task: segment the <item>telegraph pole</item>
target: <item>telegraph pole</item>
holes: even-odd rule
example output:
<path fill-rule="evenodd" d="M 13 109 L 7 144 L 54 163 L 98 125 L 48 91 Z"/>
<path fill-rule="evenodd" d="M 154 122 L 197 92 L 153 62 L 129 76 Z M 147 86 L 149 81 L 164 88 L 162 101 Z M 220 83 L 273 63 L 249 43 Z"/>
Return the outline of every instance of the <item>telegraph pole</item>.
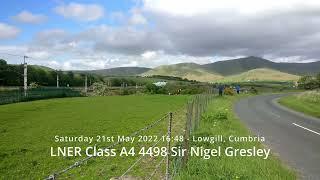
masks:
<path fill-rule="evenodd" d="M 87 96 L 87 73 L 85 76 L 85 93 Z"/>
<path fill-rule="evenodd" d="M 26 56 L 24 56 L 24 75 L 23 73 L 24 81 L 24 95 L 26 98 L 27 94 L 27 67 L 26 58 L 29 58 Z"/>
<path fill-rule="evenodd" d="M 57 69 L 56 71 L 57 75 L 56 76 L 56 87 L 59 88 L 59 73 Z"/>

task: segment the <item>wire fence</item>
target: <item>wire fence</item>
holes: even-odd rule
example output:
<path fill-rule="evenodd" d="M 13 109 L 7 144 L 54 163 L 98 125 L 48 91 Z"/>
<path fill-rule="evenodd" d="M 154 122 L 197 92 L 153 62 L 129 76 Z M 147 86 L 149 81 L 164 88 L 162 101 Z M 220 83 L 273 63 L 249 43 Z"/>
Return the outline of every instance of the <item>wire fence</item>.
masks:
<path fill-rule="evenodd" d="M 66 97 L 75 97 L 82 96 L 81 92 L 78 90 L 70 88 L 66 88 L 46 87 L 43 87 L 39 88 L 31 88 L 27 90 L 25 95 L 23 88 L 10 89 L 0 90 L 0 105 L 5 104 L 28 101 L 43 99 L 55 98 Z"/>
<path fill-rule="evenodd" d="M 189 145 L 189 141 L 191 133 L 198 128 L 201 122 L 201 115 L 205 112 L 209 102 L 213 99 L 213 94 L 202 94 L 195 96 L 187 102 L 187 104 L 181 108 L 173 112 L 170 112 L 146 126 L 131 133 L 127 137 L 134 137 L 151 131 L 153 133 L 157 132 L 157 135 L 164 138 L 160 138 L 156 141 L 137 144 L 136 146 L 141 146 L 145 148 L 165 147 L 165 155 L 158 156 L 139 154 L 139 156 L 135 156 L 135 160 L 124 159 L 124 161 L 130 161 L 128 167 L 123 169 L 122 173 L 118 174 L 118 176 L 111 178 L 114 179 L 167 179 L 166 180 L 174 178 L 178 174 L 180 169 L 185 167 L 188 161 Z M 87 157 L 79 160 L 67 167 L 54 172 L 44 179 L 53 180 L 74 169 L 84 164 L 91 159 L 99 157 L 97 156 L 87 156 Z M 181 146 L 185 149 L 187 149 L 185 156 L 172 157 L 170 149 L 175 146 Z M 103 148 L 105 150 L 117 147 L 125 142 L 118 141 Z"/>

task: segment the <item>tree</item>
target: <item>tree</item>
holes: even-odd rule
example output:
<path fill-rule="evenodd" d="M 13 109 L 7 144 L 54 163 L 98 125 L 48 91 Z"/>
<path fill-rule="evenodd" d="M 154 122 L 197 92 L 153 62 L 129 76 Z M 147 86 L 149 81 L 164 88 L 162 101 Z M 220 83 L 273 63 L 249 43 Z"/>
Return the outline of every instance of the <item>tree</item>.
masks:
<path fill-rule="evenodd" d="M 320 88 L 320 72 L 316 75 L 316 79 L 318 84 L 318 88 Z"/>
<path fill-rule="evenodd" d="M 5 60 L 1 59 L 0 60 L 0 85 L 4 85 L 5 77 L 6 74 L 5 71 L 7 68 L 7 64 Z"/>
<path fill-rule="evenodd" d="M 309 90 L 314 89 L 318 87 L 318 84 L 316 78 L 312 77 L 314 76 L 306 75 L 308 76 L 302 76 L 298 81 L 298 86 L 301 88 Z"/>
<path fill-rule="evenodd" d="M 34 82 L 40 85 L 45 86 L 56 86 L 56 77 L 57 73 L 59 74 L 60 86 L 65 86 L 68 84 L 72 86 L 83 86 L 84 84 L 85 74 L 81 74 L 70 71 L 66 72 L 60 71 L 57 72 L 50 69 L 45 69 L 40 66 L 36 66 L 30 65 L 28 67 L 28 82 Z M 24 70 L 23 64 L 19 65 L 15 65 L 9 64 L 4 60 L 0 58 L 0 85 L 5 86 L 23 86 L 23 68 Z M 98 82 L 103 82 L 103 78 L 97 75 L 93 75 L 87 78 L 91 80 L 91 83 Z"/>
<path fill-rule="evenodd" d="M 3 59 L 0 59 L 0 70 L 5 67 L 7 66 L 7 62 Z"/>
<path fill-rule="evenodd" d="M 147 93 L 148 92 L 152 94 L 157 94 L 159 87 L 158 87 L 152 83 L 148 83 L 146 86 Z"/>
<path fill-rule="evenodd" d="M 111 80 L 110 78 L 111 86 L 121 86 L 122 83 L 120 79 L 116 78 L 112 78 Z"/>

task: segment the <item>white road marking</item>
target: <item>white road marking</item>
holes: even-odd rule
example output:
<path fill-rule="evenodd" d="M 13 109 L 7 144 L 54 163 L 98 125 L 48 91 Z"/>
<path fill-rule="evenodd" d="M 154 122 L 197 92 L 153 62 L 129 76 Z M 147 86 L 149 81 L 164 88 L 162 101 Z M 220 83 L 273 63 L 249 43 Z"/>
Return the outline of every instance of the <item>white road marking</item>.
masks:
<path fill-rule="evenodd" d="M 309 131 L 318 135 L 320 135 L 320 133 L 319 133 L 315 131 L 302 126 L 295 123 L 291 123 L 296 126 L 304 129 Z"/>
<path fill-rule="evenodd" d="M 280 116 L 276 114 L 271 111 L 270 112 L 271 114 L 278 118 L 280 118 Z"/>

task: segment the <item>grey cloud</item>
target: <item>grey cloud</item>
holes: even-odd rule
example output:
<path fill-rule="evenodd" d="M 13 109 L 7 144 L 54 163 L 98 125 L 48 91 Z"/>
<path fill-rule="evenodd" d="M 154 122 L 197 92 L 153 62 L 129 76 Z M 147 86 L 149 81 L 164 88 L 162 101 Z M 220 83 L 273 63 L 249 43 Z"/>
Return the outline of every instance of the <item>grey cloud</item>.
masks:
<path fill-rule="evenodd" d="M 139 55 L 145 51 L 150 50 L 161 50 L 170 48 L 170 41 L 168 41 L 164 34 L 160 32 L 147 29 L 141 29 L 130 26 L 119 27 L 99 26 L 98 27 L 94 27 L 78 35 L 77 38 L 88 41 L 92 41 L 94 44 L 94 49 L 100 52 L 104 52 L 121 53 L 131 55 Z"/>
<path fill-rule="evenodd" d="M 210 14 L 192 17 L 184 17 L 170 16 L 166 14 L 152 14 L 157 20 L 158 28 L 167 35 L 172 43 L 175 50 L 181 53 L 195 56 L 212 55 L 262 55 L 269 53 L 273 53 L 288 56 L 295 55 L 297 50 L 302 49 L 309 49 L 319 42 L 319 37 L 313 39 L 309 39 L 309 43 L 296 43 L 304 41 L 306 36 L 309 36 L 319 32 L 320 28 L 319 18 L 310 14 L 306 17 L 303 13 L 294 14 L 286 12 L 280 13 L 269 13 L 269 16 L 263 16 L 249 17 L 238 15 L 218 14 Z M 306 56 L 318 56 L 320 52 L 314 51 L 308 52 L 312 54 L 299 54 Z"/>
<path fill-rule="evenodd" d="M 228 12 L 215 12 L 193 16 L 177 16 L 156 12 L 143 12 L 153 24 L 143 28 L 137 28 L 133 26 L 127 26 L 115 27 L 103 26 L 93 27 L 79 34 L 76 38 L 85 41 L 90 41 L 93 45 L 94 50 L 101 52 L 108 52 L 132 55 L 139 55 L 146 51 L 157 51 L 161 50 L 169 54 L 174 55 L 185 54 L 191 56 L 229 56 L 250 55 L 263 56 L 267 54 L 277 56 L 297 56 L 315 59 L 319 57 L 320 53 L 316 48 L 319 47 L 320 37 L 317 33 L 320 32 L 320 11 L 319 7 L 297 7 L 290 9 L 269 11 L 249 16 L 230 11 Z"/>
<path fill-rule="evenodd" d="M 73 65 L 79 67 L 85 67 L 85 64 L 93 68 L 98 67 L 104 68 L 127 65 L 134 62 L 141 66 L 153 66 L 175 62 L 192 61 L 196 62 L 201 57 L 206 57 L 203 62 L 214 56 L 224 56 L 235 57 L 253 55 L 273 58 L 277 61 L 283 57 L 287 57 L 285 61 L 314 60 L 319 59 L 320 52 L 318 48 L 320 45 L 320 11 L 319 7 L 295 7 L 297 8 L 286 10 L 274 10 L 248 16 L 234 12 L 215 12 L 192 16 L 175 16 L 164 13 L 145 11 L 141 11 L 148 19 L 149 24 L 143 27 L 138 27 L 128 24 L 123 24 L 120 26 L 111 26 L 103 25 L 90 27 L 78 33 L 68 33 L 62 30 L 57 30 L 45 31 L 37 34 L 31 44 L 30 50 L 50 50 L 50 52 L 65 54 L 68 53 L 78 57 L 78 62 L 72 62 Z M 153 59 L 144 60 L 140 55 L 147 51 L 163 52 Z M 99 54 L 101 56 L 81 58 L 88 54 Z M 89 64 L 90 59 L 94 62 Z"/>

